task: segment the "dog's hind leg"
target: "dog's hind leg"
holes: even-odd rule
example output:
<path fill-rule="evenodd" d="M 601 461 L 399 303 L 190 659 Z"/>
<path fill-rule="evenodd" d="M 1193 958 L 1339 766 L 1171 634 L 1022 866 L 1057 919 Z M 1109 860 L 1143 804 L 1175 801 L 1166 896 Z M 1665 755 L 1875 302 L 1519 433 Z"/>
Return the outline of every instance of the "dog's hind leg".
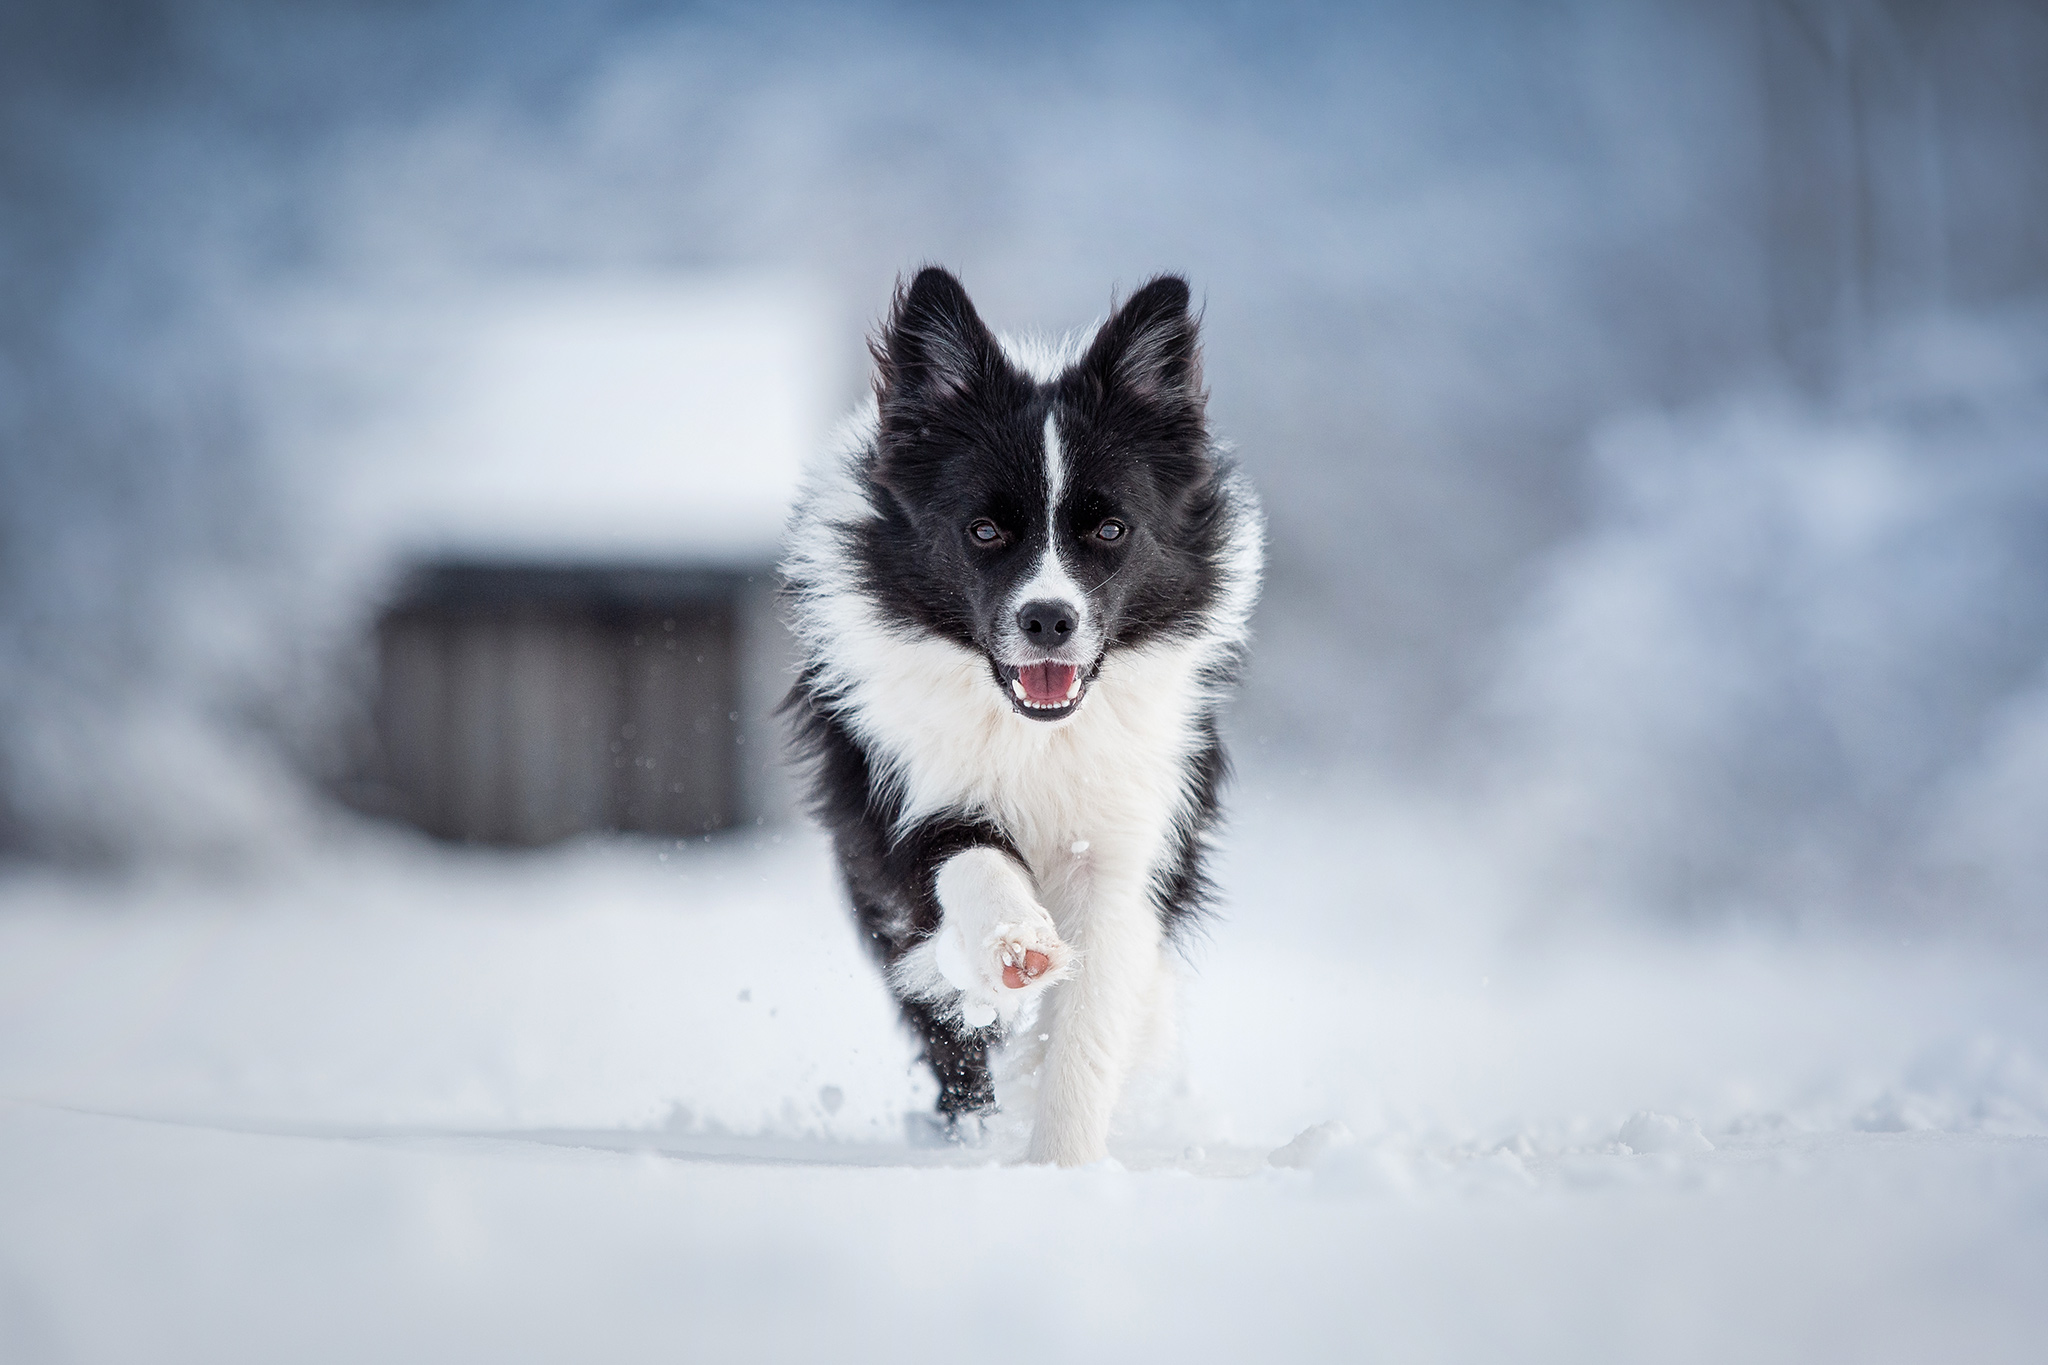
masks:
<path fill-rule="evenodd" d="M 933 1002 L 915 999 L 902 1001 L 902 1012 L 922 1043 L 924 1058 L 940 1086 L 936 1109 L 946 1119 L 989 1112 L 995 1107 L 995 1094 L 989 1061 L 989 1039 L 983 1031 L 961 1032 L 955 1019 L 945 1017 Z"/>

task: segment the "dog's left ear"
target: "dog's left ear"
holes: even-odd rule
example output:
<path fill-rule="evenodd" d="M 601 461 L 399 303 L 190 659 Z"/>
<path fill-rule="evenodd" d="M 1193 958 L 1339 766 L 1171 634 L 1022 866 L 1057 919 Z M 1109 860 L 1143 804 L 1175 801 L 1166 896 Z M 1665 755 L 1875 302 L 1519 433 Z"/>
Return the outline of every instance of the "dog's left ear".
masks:
<path fill-rule="evenodd" d="M 1083 362 L 1106 391 L 1121 391 L 1147 402 L 1201 406 L 1205 398 L 1201 385 L 1198 321 L 1190 311 L 1190 290 L 1185 278 L 1166 274 L 1152 280 L 1135 292 L 1100 329 Z"/>

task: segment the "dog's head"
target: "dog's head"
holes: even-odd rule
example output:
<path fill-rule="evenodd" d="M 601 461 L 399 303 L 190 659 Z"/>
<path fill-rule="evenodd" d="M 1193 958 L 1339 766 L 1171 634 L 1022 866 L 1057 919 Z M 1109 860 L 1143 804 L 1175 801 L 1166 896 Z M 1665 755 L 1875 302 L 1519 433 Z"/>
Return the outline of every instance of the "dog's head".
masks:
<path fill-rule="evenodd" d="M 1007 356 L 954 275 L 930 267 L 898 292 L 889 320 L 874 342 L 879 424 L 869 497 L 880 515 L 863 529 L 870 589 L 890 615 L 980 651 L 990 660 L 991 678 L 1019 715 L 1040 721 L 1061 721 L 1079 710 L 1109 653 L 1196 631 L 1217 590 L 1224 528 L 1223 489 L 1206 428 L 1196 325 L 1185 280 L 1165 275 L 1141 287 L 1103 324 L 1083 353 L 1056 373 L 1028 374 Z"/>

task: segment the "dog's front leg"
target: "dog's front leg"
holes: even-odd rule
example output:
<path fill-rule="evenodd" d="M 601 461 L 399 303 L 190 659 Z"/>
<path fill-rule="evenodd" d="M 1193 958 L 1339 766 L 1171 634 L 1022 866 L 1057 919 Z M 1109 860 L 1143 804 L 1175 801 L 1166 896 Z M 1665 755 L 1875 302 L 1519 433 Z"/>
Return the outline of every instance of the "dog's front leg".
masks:
<path fill-rule="evenodd" d="M 1128 1071 L 1160 967 L 1161 928 L 1142 885 L 1119 895 L 1098 896 L 1085 922 L 1069 929 L 1081 952 L 1073 976 L 1049 997 L 1050 1036 L 1039 1083 L 1038 1106 L 1027 1159 L 1066 1166 L 1088 1164 L 1105 1158 L 1111 1117 Z"/>
<path fill-rule="evenodd" d="M 940 923 L 930 937 L 911 951 L 895 973 L 909 996 L 937 1001 L 953 998 L 961 1024 L 974 1029 L 1014 1019 L 1028 1000 L 1069 973 L 1074 956 L 1040 902 L 1029 875 L 1014 857 L 997 847 L 977 846 L 951 854 L 934 870 L 932 888 L 940 910 Z"/>

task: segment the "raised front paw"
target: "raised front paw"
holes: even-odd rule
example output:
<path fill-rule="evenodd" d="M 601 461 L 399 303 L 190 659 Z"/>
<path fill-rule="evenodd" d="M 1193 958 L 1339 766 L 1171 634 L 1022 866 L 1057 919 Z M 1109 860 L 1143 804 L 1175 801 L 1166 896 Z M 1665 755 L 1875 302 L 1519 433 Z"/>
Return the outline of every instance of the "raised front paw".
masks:
<path fill-rule="evenodd" d="M 948 982 L 961 991 L 960 1007 L 962 1019 L 972 1027 L 984 1027 L 1000 1019 L 1013 1019 L 1031 997 L 1068 974 L 1073 958 L 1072 950 L 1061 941 L 1049 917 L 1041 912 L 1024 920 L 993 924 L 973 944 L 956 928 L 942 935 L 937 964 Z"/>
<path fill-rule="evenodd" d="M 1018 991 L 1050 984 L 1064 973 L 1071 959 L 1071 950 L 1060 941 L 1048 917 L 1042 923 L 998 926 L 991 934 L 992 950 L 1000 967 L 999 976 L 1002 986 L 1009 990 Z"/>

